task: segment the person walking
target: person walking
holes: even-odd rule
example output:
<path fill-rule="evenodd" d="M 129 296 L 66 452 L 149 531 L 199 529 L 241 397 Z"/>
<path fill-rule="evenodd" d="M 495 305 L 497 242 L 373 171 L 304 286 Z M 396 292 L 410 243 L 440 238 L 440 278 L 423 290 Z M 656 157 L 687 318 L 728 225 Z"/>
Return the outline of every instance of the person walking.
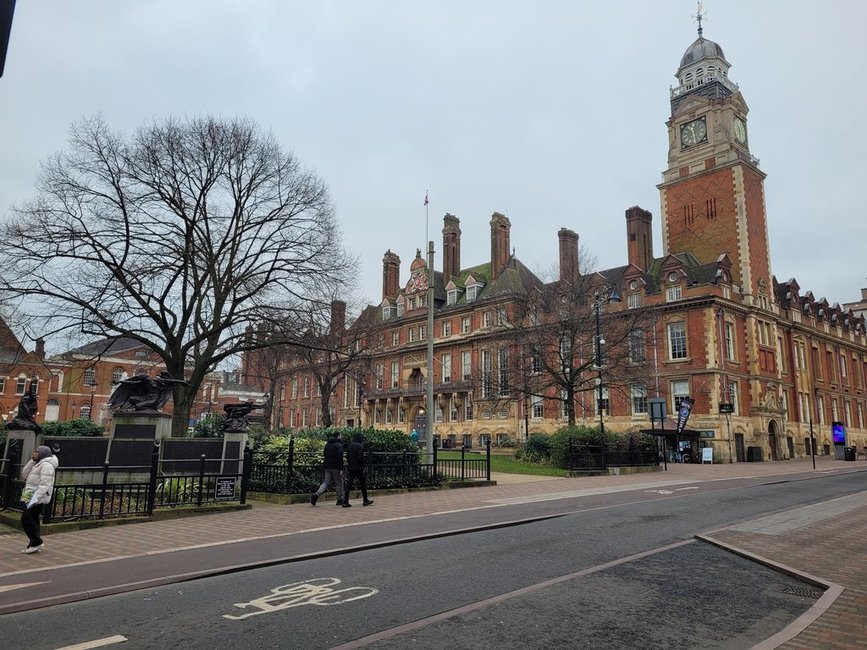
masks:
<path fill-rule="evenodd" d="M 316 492 L 311 494 L 310 499 L 311 505 L 315 506 L 320 496 L 324 493 L 333 485 L 337 495 L 337 506 L 344 505 L 344 494 L 342 477 L 344 448 L 336 432 L 331 432 L 324 448 L 324 479 Z"/>
<path fill-rule="evenodd" d="M 22 527 L 29 539 L 29 543 L 21 552 L 27 554 L 37 553 L 45 546 L 40 534 L 40 519 L 45 505 L 50 503 L 55 479 L 55 471 L 59 463 L 58 459 L 47 446 L 39 446 L 33 453 L 27 464 L 22 468 L 21 475 L 25 483 L 22 493 L 22 501 L 25 507 L 21 517 Z"/>
<path fill-rule="evenodd" d="M 352 487 L 357 478 L 363 499 L 362 505 L 367 506 L 372 505 L 373 501 L 368 498 L 366 481 L 364 472 L 365 462 L 363 439 L 363 434 L 360 432 L 355 432 L 352 437 L 352 442 L 349 444 L 347 452 L 347 467 L 348 477 L 344 487 L 345 495 L 345 506 L 349 506 L 349 500 Z"/>

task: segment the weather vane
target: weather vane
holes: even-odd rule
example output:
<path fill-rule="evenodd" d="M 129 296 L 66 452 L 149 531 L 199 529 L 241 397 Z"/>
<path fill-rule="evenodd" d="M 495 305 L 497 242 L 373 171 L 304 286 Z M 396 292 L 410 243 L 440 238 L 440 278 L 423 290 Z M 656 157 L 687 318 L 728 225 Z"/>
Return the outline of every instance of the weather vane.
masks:
<path fill-rule="evenodd" d="M 706 18 L 706 13 L 703 13 L 703 7 L 702 2 L 698 1 L 697 4 L 697 11 L 693 18 L 697 21 L 698 25 L 698 34 L 701 38 L 703 30 L 701 24 L 702 19 Z"/>

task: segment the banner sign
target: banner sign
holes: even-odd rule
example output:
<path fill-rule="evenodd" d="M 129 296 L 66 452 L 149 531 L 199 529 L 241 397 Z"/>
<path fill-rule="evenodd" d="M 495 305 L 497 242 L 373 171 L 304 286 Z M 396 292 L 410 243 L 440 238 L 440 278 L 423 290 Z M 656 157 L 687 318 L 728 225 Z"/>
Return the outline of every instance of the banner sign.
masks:
<path fill-rule="evenodd" d="M 685 396 L 681 401 L 677 417 L 677 434 L 681 434 L 686 425 L 695 400 Z"/>

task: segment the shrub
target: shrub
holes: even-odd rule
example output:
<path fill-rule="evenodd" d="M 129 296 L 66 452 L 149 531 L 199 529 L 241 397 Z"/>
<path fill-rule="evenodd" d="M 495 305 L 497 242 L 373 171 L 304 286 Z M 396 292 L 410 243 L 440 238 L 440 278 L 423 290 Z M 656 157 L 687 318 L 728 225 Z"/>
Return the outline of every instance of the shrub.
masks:
<path fill-rule="evenodd" d="M 219 438 L 223 436 L 223 429 L 226 419 L 224 415 L 212 413 L 199 419 L 193 427 L 191 432 L 189 433 L 189 437 L 198 438 Z"/>
<path fill-rule="evenodd" d="M 522 461 L 541 464 L 546 464 L 550 463 L 551 457 L 551 439 L 548 435 L 540 434 L 531 434 L 516 453 L 516 458 Z"/>
<path fill-rule="evenodd" d="M 61 422 L 57 421 L 47 422 L 41 425 L 43 436 L 56 436 L 99 437 L 105 435 L 105 428 L 88 419 L 77 419 Z"/>

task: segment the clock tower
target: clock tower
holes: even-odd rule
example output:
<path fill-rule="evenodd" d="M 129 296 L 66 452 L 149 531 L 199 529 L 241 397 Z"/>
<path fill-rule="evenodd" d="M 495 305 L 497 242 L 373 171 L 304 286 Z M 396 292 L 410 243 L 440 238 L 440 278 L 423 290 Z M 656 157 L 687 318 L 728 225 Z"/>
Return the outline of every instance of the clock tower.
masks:
<path fill-rule="evenodd" d="M 702 36 L 701 13 L 698 18 L 698 39 L 685 51 L 676 74 L 679 85 L 670 91 L 671 115 L 667 123 L 669 140 L 668 167 L 659 188 L 661 204 L 664 254 L 691 253 L 702 263 L 715 262 L 724 252 L 732 261 L 732 275 L 747 304 L 753 304 L 771 283 L 771 277 L 763 182 L 766 175 L 759 169 L 759 161 L 750 153 L 747 125 L 748 107 L 736 84 L 728 78 L 730 66 L 720 46 Z"/>

